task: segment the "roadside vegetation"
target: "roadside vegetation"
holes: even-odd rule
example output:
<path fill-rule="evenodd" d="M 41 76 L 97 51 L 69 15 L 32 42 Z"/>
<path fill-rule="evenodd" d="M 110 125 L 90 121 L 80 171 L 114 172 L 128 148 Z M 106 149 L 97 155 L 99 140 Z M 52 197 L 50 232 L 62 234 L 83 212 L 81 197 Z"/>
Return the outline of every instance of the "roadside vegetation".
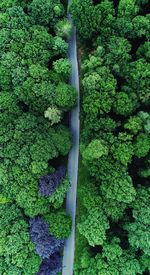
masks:
<path fill-rule="evenodd" d="M 69 183 L 65 165 L 68 153 L 71 147 L 71 136 L 68 125 L 68 113 L 76 103 L 76 91 L 68 83 L 71 67 L 67 57 L 68 46 L 67 39 L 71 31 L 71 27 L 66 18 L 67 1 L 51 0 L 0 0 L 0 57 L 1 61 L 0 72 L 0 197 L 0 274 L 7 275 L 55 274 L 61 270 L 62 250 L 65 239 L 69 236 L 71 229 L 71 219 L 65 212 L 64 202 Z"/>
<path fill-rule="evenodd" d="M 150 270 L 150 186 L 149 182 L 150 176 L 150 115 L 149 111 L 150 93 L 150 16 L 149 4 L 147 0 L 94 1 L 90 0 L 73 0 L 71 10 L 74 22 L 78 30 L 79 45 L 82 49 L 81 68 L 81 136 L 80 151 L 82 159 L 80 163 L 78 189 L 77 224 L 77 230 L 75 264 L 74 275 L 124 275 L 149 274 Z"/>

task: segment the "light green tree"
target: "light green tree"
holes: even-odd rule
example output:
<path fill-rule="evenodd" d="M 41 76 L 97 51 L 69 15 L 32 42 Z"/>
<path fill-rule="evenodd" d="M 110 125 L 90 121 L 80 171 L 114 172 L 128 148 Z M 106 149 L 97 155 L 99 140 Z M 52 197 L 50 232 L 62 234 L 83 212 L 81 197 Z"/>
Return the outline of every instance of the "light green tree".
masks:
<path fill-rule="evenodd" d="M 83 221 L 81 221 L 78 225 L 79 232 L 87 238 L 89 245 L 93 246 L 98 245 L 102 245 L 104 241 L 105 239 L 106 241 L 106 230 L 109 229 L 109 223 L 106 216 L 101 208 L 96 207 L 94 208 L 89 210 L 89 212 L 83 218 L 82 216 Z"/>
<path fill-rule="evenodd" d="M 49 119 L 51 123 L 51 125 L 59 123 L 61 119 L 61 111 L 56 107 L 49 107 L 46 111 L 45 110 L 44 117 Z"/>

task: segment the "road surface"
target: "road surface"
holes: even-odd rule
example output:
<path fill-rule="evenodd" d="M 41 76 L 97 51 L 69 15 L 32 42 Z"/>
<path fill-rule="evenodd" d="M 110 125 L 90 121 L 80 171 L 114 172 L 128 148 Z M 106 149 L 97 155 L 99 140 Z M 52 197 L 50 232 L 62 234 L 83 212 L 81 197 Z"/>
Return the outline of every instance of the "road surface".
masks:
<path fill-rule="evenodd" d="M 70 81 L 71 85 L 75 87 L 78 93 L 78 96 L 77 105 L 72 111 L 70 115 L 70 126 L 72 134 L 73 140 L 73 146 L 69 154 L 68 165 L 68 173 L 70 178 L 70 182 L 71 184 L 67 194 L 66 207 L 67 212 L 71 215 L 72 219 L 72 233 L 71 235 L 66 241 L 64 249 L 63 266 L 62 275 L 72 275 L 73 273 L 74 254 L 75 246 L 75 228 L 76 206 L 76 202 L 77 186 L 78 170 L 79 148 L 79 128 L 80 124 L 79 119 L 79 78 L 78 69 L 77 56 L 76 33 L 76 29 L 74 26 L 71 38 L 69 42 L 69 57 L 72 67 L 72 72 Z M 72 21 L 71 20 L 70 16 L 68 16 L 70 21 Z M 70 0 L 69 3 L 71 2 Z"/>

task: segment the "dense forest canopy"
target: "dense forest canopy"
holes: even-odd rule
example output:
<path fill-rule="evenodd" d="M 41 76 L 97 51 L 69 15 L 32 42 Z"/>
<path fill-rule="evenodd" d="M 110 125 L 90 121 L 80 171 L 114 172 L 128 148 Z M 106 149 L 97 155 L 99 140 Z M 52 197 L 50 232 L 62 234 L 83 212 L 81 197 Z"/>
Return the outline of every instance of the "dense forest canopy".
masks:
<path fill-rule="evenodd" d="M 55 274 L 61 270 L 61 249 L 71 230 L 71 220 L 64 210 L 64 201 L 69 182 L 64 165 L 67 159 L 67 155 L 71 147 L 71 136 L 68 126 L 68 112 L 76 103 L 76 90 L 68 84 L 71 66 L 67 57 L 68 45 L 67 40 L 71 32 L 71 24 L 66 20 L 67 2 L 58 0 L 2 0 L 0 4 L 1 17 L 0 24 L 0 129 L 0 197 L 1 230 L 0 269 L 0 274 L 7 275 Z"/>
<path fill-rule="evenodd" d="M 149 0 L 73 0 L 70 9 L 78 34 L 81 94 L 81 130 L 80 147 L 81 159 L 79 173 L 76 252 L 74 275 L 147 275 L 150 271 L 150 134 L 150 8 Z M 71 232 L 71 220 L 65 210 L 64 204 L 69 181 L 65 166 L 72 141 L 68 125 L 68 112 L 75 106 L 77 99 L 77 92 L 69 83 L 69 78 L 71 71 L 71 65 L 67 57 L 68 49 L 68 39 L 73 28 L 67 19 L 67 0 L 1 0 L 0 7 L 0 160 L 0 275 L 53 275 L 61 272 L 62 264 L 62 251 L 65 240 Z"/>
<path fill-rule="evenodd" d="M 149 111 L 150 93 L 150 10 L 149 1 L 127 0 L 114 1 L 106 0 L 99 1 L 85 0 L 73 0 L 71 10 L 75 24 L 78 30 L 79 46 L 79 55 L 81 59 L 81 141 L 80 148 L 82 160 L 79 176 L 83 180 L 79 180 L 78 195 L 79 204 L 78 215 L 75 269 L 75 274 L 86 275 L 104 275 L 121 275 L 149 274 L 150 270 L 150 186 L 149 182 L 150 172 L 150 115 Z"/>

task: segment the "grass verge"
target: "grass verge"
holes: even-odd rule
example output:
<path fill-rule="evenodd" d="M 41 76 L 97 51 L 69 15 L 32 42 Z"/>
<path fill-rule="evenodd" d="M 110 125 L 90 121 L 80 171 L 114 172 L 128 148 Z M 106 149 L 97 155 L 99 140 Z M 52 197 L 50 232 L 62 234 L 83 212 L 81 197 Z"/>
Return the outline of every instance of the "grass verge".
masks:
<path fill-rule="evenodd" d="M 79 162 L 78 179 L 77 197 L 77 201 L 76 218 L 76 234 L 75 251 L 75 255 L 74 268 L 76 269 L 80 263 L 82 253 L 84 249 L 87 245 L 87 240 L 80 234 L 78 229 L 77 226 L 79 222 L 80 224 L 81 218 L 82 217 L 83 217 L 85 212 L 85 208 L 83 204 L 83 198 L 84 194 L 83 193 L 85 189 L 85 184 L 87 183 L 88 179 L 88 174 L 87 170 L 83 165 L 81 158 Z"/>

